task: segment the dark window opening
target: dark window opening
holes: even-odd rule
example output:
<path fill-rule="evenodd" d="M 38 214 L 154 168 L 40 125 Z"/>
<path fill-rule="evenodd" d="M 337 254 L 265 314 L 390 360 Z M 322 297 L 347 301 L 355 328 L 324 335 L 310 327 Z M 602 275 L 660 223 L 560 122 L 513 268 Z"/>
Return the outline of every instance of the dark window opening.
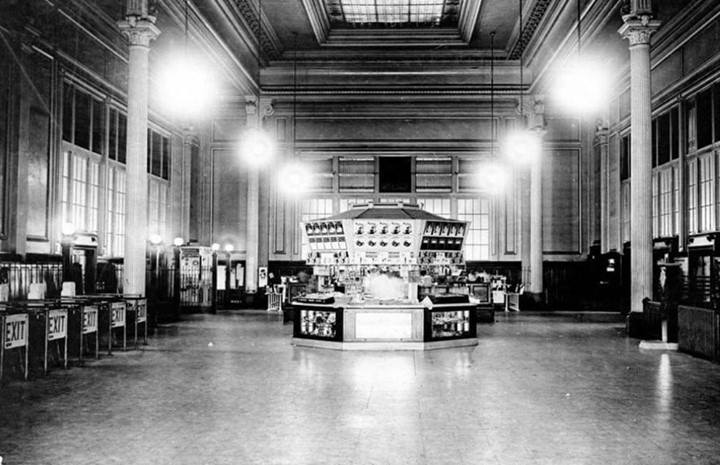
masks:
<path fill-rule="evenodd" d="M 124 164 L 126 163 L 127 134 L 127 119 L 125 115 L 119 112 L 118 117 L 118 156 L 117 161 Z"/>
<path fill-rule="evenodd" d="M 108 155 L 111 160 L 117 160 L 118 150 L 117 144 L 118 142 L 118 123 L 117 121 L 118 117 L 118 113 L 116 109 L 111 108 L 109 114 L 109 124 L 110 128 L 108 145 L 109 143 L 109 151 Z"/>
<path fill-rule="evenodd" d="M 66 83 L 63 86 L 63 140 L 72 143 L 73 141 L 73 87 Z"/>
<path fill-rule="evenodd" d="M 679 112 L 677 107 L 671 110 L 670 115 L 670 156 L 672 160 L 678 159 L 679 155 Z"/>
<path fill-rule="evenodd" d="M 707 90 L 699 94 L 697 98 L 697 113 L 696 117 L 697 131 L 697 148 L 699 149 L 711 144 L 712 142 L 712 104 L 711 91 Z"/>
<path fill-rule="evenodd" d="M 411 157 L 379 157 L 379 192 L 384 193 L 411 192 L 411 180 L 412 176 L 411 169 Z"/>
<path fill-rule="evenodd" d="M 76 90 L 75 95 L 74 141 L 74 144 L 78 146 L 90 150 L 91 106 L 91 97 L 87 94 Z"/>
<path fill-rule="evenodd" d="M 104 145 L 105 115 L 105 109 L 103 101 L 92 99 L 92 151 L 99 154 L 103 154 L 104 150 L 103 143 Z"/>
<path fill-rule="evenodd" d="M 713 92 L 714 122 L 714 141 L 716 142 L 720 141 L 720 83 L 716 83 L 713 88 Z"/>
<path fill-rule="evenodd" d="M 156 132 L 152 132 L 152 157 L 151 174 L 157 176 L 161 176 L 162 166 L 162 136 Z"/>
<path fill-rule="evenodd" d="M 162 137 L 162 170 L 161 177 L 165 179 L 169 179 L 170 161 L 170 140 L 166 137 Z"/>
<path fill-rule="evenodd" d="M 652 122 L 652 140 L 651 144 L 652 148 L 651 153 L 652 151 L 652 167 L 656 167 L 658 164 L 658 120 L 654 119 Z"/>
<path fill-rule="evenodd" d="M 670 140 L 671 136 L 670 115 L 669 113 L 665 113 L 657 119 L 657 139 L 658 165 L 662 165 L 670 161 Z"/>
<path fill-rule="evenodd" d="M 620 179 L 623 180 L 629 179 L 631 174 L 630 169 L 630 158 L 631 154 L 630 149 L 631 140 L 629 135 L 625 136 L 621 139 L 620 156 Z"/>

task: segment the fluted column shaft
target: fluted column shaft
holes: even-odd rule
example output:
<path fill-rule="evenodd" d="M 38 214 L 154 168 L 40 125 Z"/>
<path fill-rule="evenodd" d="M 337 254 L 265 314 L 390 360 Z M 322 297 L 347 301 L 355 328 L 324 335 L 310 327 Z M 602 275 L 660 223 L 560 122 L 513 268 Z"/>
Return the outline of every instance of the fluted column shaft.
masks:
<path fill-rule="evenodd" d="M 248 174 L 247 208 L 246 227 L 246 293 L 253 294 L 257 292 L 258 282 L 257 278 L 258 268 L 259 246 L 259 219 L 260 175 L 258 167 L 250 167 Z M 247 116 L 246 125 L 248 129 L 254 129 L 259 127 L 257 103 L 257 100 L 249 100 L 246 104 L 246 114 Z"/>
<path fill-rule="evenodd" d="M 146 273 L 147 230 L 147 139 L 149 83 L 149 43 L 159 35 L 159 31 L 154 24 L 156 18 L 149 16 L 128 16 L 125 21 L 118 22 L 119 29 L 128 37 L 129 43 L 126 166 L 126 196 L 125 241 L 123 280 L 123 292 L 130 294 L 145 295 Z"/>
<path fill-rule="evenodd" d="M 542 294 L 544 290 L 543 277 L 543 230 L 542 207 L 542 167 L 543 161 L 541 156 L 540 159 L 533 162 L 531 166 L 530 199 L 530 279 L 529 292 L 533 294 Z"/>
<path fill-rule="evenodd" d="M 645 17 L 628 19 L 619 31 L 630 43 L 631 111 L 631 259 L 630 267 L 631 285 L 631 294 L 630 311 L 635 312 L 642 312 L 643 308 L 642 300 L 646 297 L 652 297 L 652 179 L 652 138 L 650 46 L 650 37 L 660 24 Z"/>

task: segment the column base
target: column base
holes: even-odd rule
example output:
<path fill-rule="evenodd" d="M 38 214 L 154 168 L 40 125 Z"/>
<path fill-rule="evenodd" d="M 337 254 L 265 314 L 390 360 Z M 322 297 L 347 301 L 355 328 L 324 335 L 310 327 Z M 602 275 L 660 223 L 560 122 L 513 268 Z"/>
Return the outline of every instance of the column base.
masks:
<path fill-rule="evenodd" d="M 541 292 L 539 293 L 526 291 L 521 297 L 521 302 L 520 307 L 523 311 L 528 310 L 532 311 L 543 310 L 547 310 L 547 306 L 545 302 L 545 295 Z"/>
<path fill-rule="evenodd" d="M 629 312 L 626 318 L 626 332 L 628 336 L 634 338 L 643 339 L 645 335 L 645 321 L 643 312 Z"/>

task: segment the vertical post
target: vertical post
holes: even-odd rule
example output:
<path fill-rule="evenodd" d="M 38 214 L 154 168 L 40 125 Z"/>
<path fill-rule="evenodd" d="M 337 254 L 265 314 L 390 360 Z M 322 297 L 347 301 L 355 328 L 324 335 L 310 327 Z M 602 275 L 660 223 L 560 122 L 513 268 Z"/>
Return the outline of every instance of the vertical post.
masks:
<path fill-rule="evenodd" d="M 259 231 L 260 223 L 259 212 L 260 190 L 260 175 L 258 167 L 250 167 L 248 171 L 247 209 L 246 226 L 246 270 L 245 287 L 247 302 L 252 304 L 257 291 L 257 274 L 259 263 Z M 246 97 L 246 106 L 245 104 L 247 118 L 246 123 L 247 128 L 261 130 L 261 120 L 258 110 L 258 100 L 253 96 Z"/>
<path fill-rule="evenodd" d="M 85 309 L 84 305 L 79 307 L 80 315 L 80 323 L 79 346 L 79 363 L 82 367 L 83 363 L 84 341 L 85 317 Z"/>
<path fill-rule="evenodd" d="M 125 223 L 125 245 L 123 283 L 124 293 L 145 296 L 145 267 L 147 228 L 147 142 L 149 79 L 149 44 L 161 33 L 155 25 L 155 17 L 149 13 L 148 0 L 128 0 L 126 18 L 118 23 L 118 27 L 129 40 L 127 136 L 127 161 L 126 165 L 127 179 L 127 209 Z"/>
<path fill-rule="evenodd" d="M 217 251 L 213 249 L 212 254 L 212 278 L 211 287 L 212 285 L 211 294 L 211 313 L 216 315 L 217 311 L 217 281 L 218 283 L 217 268 L 218 264 Z"/>
<path fill-rule="evenodd" d="M 43 374 L 47 376 L 48 368 L 48 355 L 49 343 L 48 339 L 49 333 L 49 317 L 47 309 L 43 309 L 44 319 L 44 325 L 45 329 L 44 334 L 44 351 L 43 370 Z"/>
<path fill-rule="evenodd" d="M 180 313 L 181 295 L 181 265 L 180 256 L 181 250 L 179 246 L 174 246 L 173 249 L 174 273 L 173 276 L 173 286 L 174 290 L 173 297 L 173 305 L 174 309 L 176 318 L 179 318 Z"/>
<path fill-rule="evenodd" d="M 631 103 L 631 222 L 631 293 L 630 312 L 643 312 L 643 298 L 652 296 L 652 213 L 651 182 L 652 178 L 651 125 L 651 96 L 650 38 L 660 25 L 660 21 L 652 20 L 649 14 L 638 15 L 632 14 L 623 17 L 624 23 L 618 32 L 629 41 L 630 57 Z"/>
<path fill-rule="evenodd" d="M 532 162 L 530 170 L 530 279 L 529 292 L 537 302 L 544 303 L 543 262 L 543 231 L 542 208 L 543 199 L 542 174 L 544 151 L 543 137 L 545 132 L 544 105 L 540 97 L 536 95 L 533 110 L 533 129 L 536 133 L 539 143 L 539 154 Z"/>
<path fill-rule="evenodd" d="M 596 128 L 596 142 L 599 150 L 600 162 L 600 230 L 601 254 L 610 250 L 609 242 L 609 199 L 608 195 L 609 189 L 609 174 L 608 131 L 607 124 L 604 122 Z"/>
<path fill-rule="evenodd" d="M 2 382 L 3 374 L 4 363 L 5 347 L 5 340 L 7 332 L 5 314 L 0 315 L 0 383 Z"/>

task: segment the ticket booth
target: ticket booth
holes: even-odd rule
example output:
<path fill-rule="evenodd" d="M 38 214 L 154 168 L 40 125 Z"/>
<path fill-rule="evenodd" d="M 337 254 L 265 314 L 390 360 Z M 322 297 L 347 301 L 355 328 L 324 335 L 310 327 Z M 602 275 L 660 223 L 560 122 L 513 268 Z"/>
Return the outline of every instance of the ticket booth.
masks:
<path fill-rule="evenodd" d="M 717 233 L 710 233 L 690 236 L 688 240 L 688 300 L 695 305 L 709 308 L 716 304 L 717 297 L 720 293 L 720 286 L 717 281 L 720 277 L 720 241 Z"/>
<path fill-rule="evenodd" d="M 182 246 L 179 251 L 179 303 L 182 310 L 186 312 L 201 311 L 210 311 L 212 307 L 213 261 L 213 254 L 210 247 L 190 246 Z"/>
<path fill-rule="evenodd" d="M 63 239 L 62 245 L 63 269 L 63 282 L 73 282 L 75 285 L 75 291 L 76 295 L 92 294 L 96 292 L 96 278 L 98 241 L 96 234 L 78 232 Z"/>
<path fill-rule="evenodd" d="M 671 237 L 657 238 L 653 239 L 653 296 L 652 300 L 659 301 L 660 299 L 659 291 L 661 287 L 659 282 L 660 272 L 660 265 L 674 261 L 678 254 L 679 246 L 679 241 L 678 236 L 673 236 Z"/>

